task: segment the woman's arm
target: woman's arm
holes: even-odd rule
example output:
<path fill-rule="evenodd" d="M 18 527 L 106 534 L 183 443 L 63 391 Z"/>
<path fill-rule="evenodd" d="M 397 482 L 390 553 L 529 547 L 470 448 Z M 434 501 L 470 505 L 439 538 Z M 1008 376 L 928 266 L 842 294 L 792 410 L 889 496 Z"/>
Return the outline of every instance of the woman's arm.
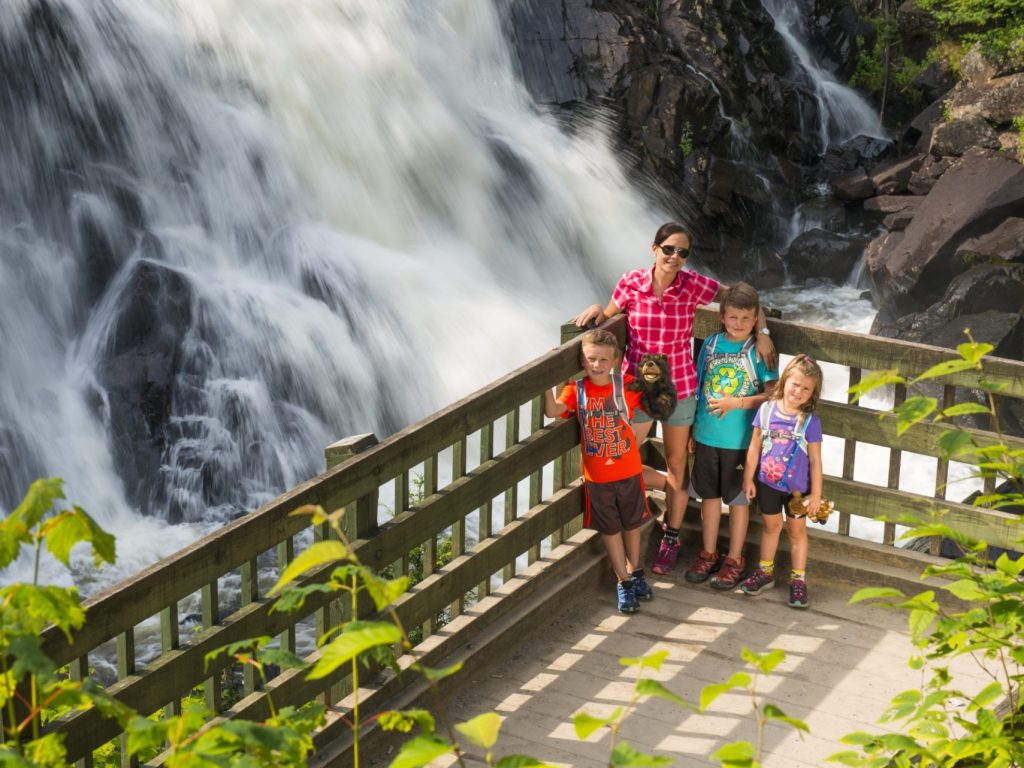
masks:
<path fill-rule="evenodd" d="M 586 327 L 590 324 L 598 325 L 614 315 L 619 313 L 620 309 L 614 301 L 609 301 L 608 305 L 602 310 L 599 304 L 594 304 L 578 314 L 574 320 L 575 325 L 579 327 Z"/>
<path fill-rule="evenodd" d="M 767 329 L 767 322 L 763 307 L 759 307 L 754 329 L 756 354 L 758 359 L 762 360 L 769 368 L 776 368 L 778 357 L 775 346 L 767 333 L 762 333 L 762 329 Z M 730 286 L 720 283 L 715 299 L 720 303 Z"/>

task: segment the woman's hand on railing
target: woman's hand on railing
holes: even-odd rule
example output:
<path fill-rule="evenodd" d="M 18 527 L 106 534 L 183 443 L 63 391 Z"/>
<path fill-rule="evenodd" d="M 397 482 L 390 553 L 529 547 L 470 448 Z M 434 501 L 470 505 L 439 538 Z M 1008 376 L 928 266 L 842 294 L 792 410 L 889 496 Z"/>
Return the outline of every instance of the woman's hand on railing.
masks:
<path fill-rule="evenodd" d="M 603 318 L 603 312 L 602 307 L 598 304 L 594 304 L 589 307 L 578 314 L 574 320 L 575 325 L 579 327 L 588 327 L 591 323 L 596 324 L 600 322 Z"/>

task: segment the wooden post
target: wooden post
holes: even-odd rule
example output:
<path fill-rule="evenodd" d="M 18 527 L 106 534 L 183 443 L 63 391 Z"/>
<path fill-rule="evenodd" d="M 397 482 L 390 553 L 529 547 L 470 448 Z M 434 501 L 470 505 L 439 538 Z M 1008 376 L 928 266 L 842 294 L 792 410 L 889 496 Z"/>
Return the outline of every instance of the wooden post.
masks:
<path fill-rule="evenodd" d="M 129 628 L 126 632 L 119 634 L 117 640 L 117 651 L 118 679 L 123 680 L 136 673 L 135 645 L 134 628 Z M 122 768 L 138 768 L 139 762 L 137 756 L 130 756 L 128 750 L 128 735 L 123 733 L 120 737 L 120 761 Z"/>
<path fill-rule="evenodd" d="M 518 490 L 517 484 L 513 484 L 506 491 L 504 497 L 504 525 L 507 526 L 517 518 Z M 512 448 L 518 441 L 519 423 L 519 408 L 514 409 L 506 415 L 506 449 Z M 503 571 L 503 582 L 508 582 L 515 576 L 516 570 L 515 557 L 505 567 Z"/>
<path fill-rule="evenodd" d="M 480 464 L 484 464 L 494 458 L 493 423 L 489 422 L 480 429 L 480 439 L 479 460 Z M 478 509 L 478 540 L 482 542 L 491 536 L 492 530 L 493 501 L 489 500 Z M 491 594 L 490 575 L 480 585 L 478 591 L 478 600 Z"/>
<path fill-rule="evenodd" d="M 844 442 L 844 449 L 842 478 L 853 481 L 855 468 L 856 447 L 857 443 L 856 438 L 848 437 Z M 842 536 L 849 536 L 852 515 L 848 512 L 840 510 L 837 533 Z M 858 367 L 850 367 L 848 385 L 850 389 L 860 383 L 862 374 L 862 369 Z M 853 404 L 855 395 L 848 391 L 848 403 Z"/>
<path fill-rule="evenodd" d="M 891 489 L 899 489 L 902 450 L 891 447 L 887 487 Z M 883 543 L 892 546 L 895 542 L 895 530 L 896 524 L 892 522 L 884 522 Z M 907 393 L 906 386 L 902 384 L 896 384 L 894 392 L 894 408 L 905 402 Z"/>

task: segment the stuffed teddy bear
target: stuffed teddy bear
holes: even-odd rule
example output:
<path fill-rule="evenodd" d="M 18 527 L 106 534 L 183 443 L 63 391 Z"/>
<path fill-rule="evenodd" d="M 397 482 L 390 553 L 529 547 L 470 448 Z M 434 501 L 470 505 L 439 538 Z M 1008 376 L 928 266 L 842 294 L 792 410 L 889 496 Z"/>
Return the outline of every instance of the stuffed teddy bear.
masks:
<path fill-rule="evenodd" d="M 792 498 L 789 503 L 789 512 L 791 517 L 795 518 L 806 517 L 813 522 L 821 524 L 825 524 L 834 508 L 834 503 L 830 500 L 823 497 L 821 500 L 818 511 L 815 515 L 809 515 L 806 510 L 807 500 L 803 498 L 801 492 L 794 492 Z"/>
<path fill-rule="evenodd" d="M 641 394 L 640 404 L 644 411 L 654 419 L 663 421 L 671 416 L 678 402 L 677 392 L 670 375 L 666 356 L 661 354 L 645 354 L 641 359 L 633 381 L 629 383 L 628 388 Z"/>

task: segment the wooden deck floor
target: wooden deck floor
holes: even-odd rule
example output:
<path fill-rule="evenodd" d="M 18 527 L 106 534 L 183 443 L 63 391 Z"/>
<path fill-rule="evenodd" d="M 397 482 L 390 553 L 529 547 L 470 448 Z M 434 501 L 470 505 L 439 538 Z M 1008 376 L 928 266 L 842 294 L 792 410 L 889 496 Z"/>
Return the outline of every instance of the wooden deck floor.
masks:
<path fill-rule="evenodd" d="M 644 671 L 690 702 L 698 703 L 702 686 L 725 681 L 737 670 L 747 669 L 740 650 L 783 649 L 787 657 L 769 678 L 757 681 L 758 698 L 807 723 L 811 733 L 801 735 L 788 726 L 769 724 L 764 733 L 762 763 L 769 768 L 825 766 L 827 756 L 845 748 L 838 738 L 855 730 L 881 731 L 877 721 L 895 693 L 922 685 L 922 672 L 909 670 L 906 659 L 912 652 L 905 614 L 863 604 L 847 605 L 850 595 L 869 582 L 901 580 L 882 564 L 868 562 L 861 568 L 830 568 L 813 558 L 809 578 L 811 604 L 805 611 L 788 608 L 785 584 L 756 597 L 685 583 L 680 566 L 670 577 L 653 577 L 656 598 L 631 617 L 616 612 L 610 583 L 578 591 L 563 612 L 552 616 L 550 624 L 525 638 L 512 654 L 474 672 L 450 701 L 450 713 L 456 723 L 492 709 L 504 718 L 496 755 L 526 754 L 555 765 L 585 768 L 607 765 L 611 732 L 604 728 L 582 743 L 575 735 L 571 717 L 581 709 L 600 717 L 631 701 L 637 669 L 620 665 L 619 658 L 643 656 L 664 648 L 669 655 L 660 672 Z M 736 692 L 723 695 L 702 715 L 659 698 L 644 698 L 626 720 L 620 736 L 641 750 L 674 757 L 676 766 L 708 766 L 710 755 L 727 742 L 757 739 L 749 694 Z M 972 661 L 964 658 L 954 665 L 966 690 L 979 690 L 989 681 Z M 920 587 L 908 570 L 904 587 L 911 594 Z M 851 572 L 864 574 L 856 583 L 847 576 Z M 431 765 L 448 766 L 455 762 L 445 759 Z"/>

